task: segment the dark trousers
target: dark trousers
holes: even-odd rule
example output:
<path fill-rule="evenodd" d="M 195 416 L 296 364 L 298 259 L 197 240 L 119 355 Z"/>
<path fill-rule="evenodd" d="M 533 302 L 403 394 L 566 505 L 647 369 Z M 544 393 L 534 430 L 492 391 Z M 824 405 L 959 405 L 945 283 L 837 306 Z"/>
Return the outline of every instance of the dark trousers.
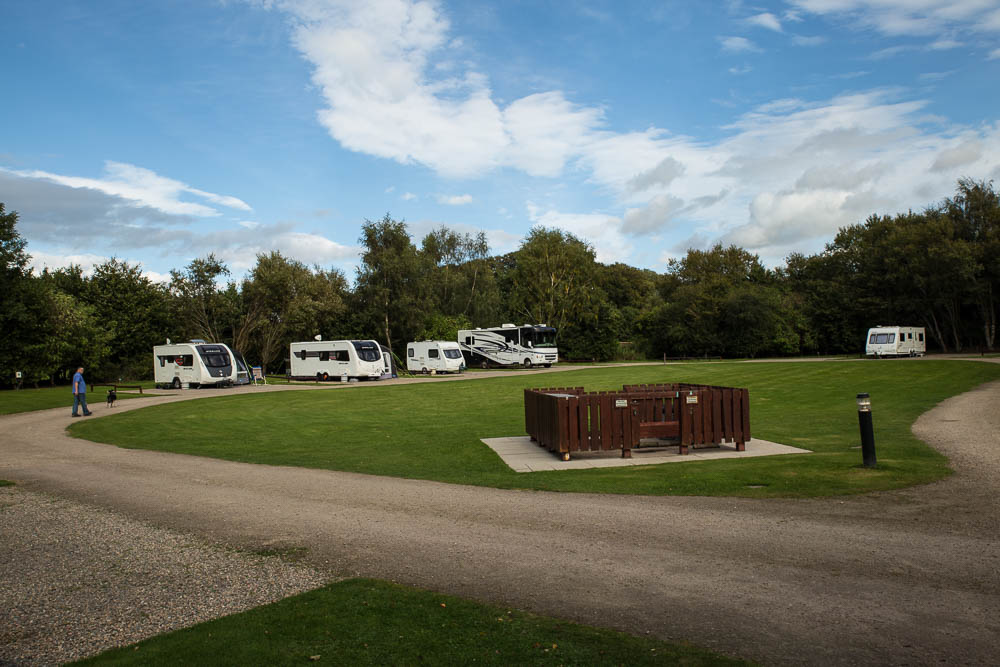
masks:
<path fill-rule="evenodd" d="M 74 400 L 72 413 L 75 417 L 78 413 L 78 406 L 81 406 L 84 415 L 89 414 L 90 412 L 87 405 L 85 392 L 74 394 Z"/>

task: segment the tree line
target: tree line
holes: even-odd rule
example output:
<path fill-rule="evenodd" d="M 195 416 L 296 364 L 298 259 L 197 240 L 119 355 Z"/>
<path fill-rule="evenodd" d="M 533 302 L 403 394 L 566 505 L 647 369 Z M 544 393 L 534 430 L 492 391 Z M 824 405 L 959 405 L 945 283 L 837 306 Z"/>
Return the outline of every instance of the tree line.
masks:
<path fill-rule="evenodd" d="M 19 370 L 27 383 L 57 382 L 82 363 L 95 379 L 149 378 L 152 345 L 195 338 L 227 343 L 270 372 L 283 371 L 289 343 L 321 335 L 327 339 L 375 339 L 401 356 L 408 340 L 455 339 L 457 329 L 539 322 L 556 327 L 561 358 L 582 360 L 715 356 L 742 358 L 812 354 L 860 354 L 866 329 L 879 323 L 925 326 L 931 346 L 943 351 L 995 350 L 1000 278 L 1000 200 L 992 182 L 961 179 L 954 196 L 919 213 L 878 216 L 842 229 L 817 255 L 791 254 L 782 267 L 766 268 L 757 255 L 735 246 L 688 251 L 684 257 L 669 262 L 662 273 L 621 264 L 600 264 L 591 245 L 563 230 L 533 227 L 514 253 L 492 255 L 484 233 L 464 234 L 442 226 L 415 244 L 405 223 L 389 216 L 362 223 L 360 264 L 353 285 L 340 270 L 308 266 L 278 252 L 261 253 L 246 277 L 234 280 L 227 265 L 211 254 L 170 272 L 169 283 L 155 283 L 137 266 L 113 257 L 86 275 L 79 266 L 33 272 L 25 240 L 17 230 L 18 214 L 0 205 L 0 384 L 10 386 Z"/>

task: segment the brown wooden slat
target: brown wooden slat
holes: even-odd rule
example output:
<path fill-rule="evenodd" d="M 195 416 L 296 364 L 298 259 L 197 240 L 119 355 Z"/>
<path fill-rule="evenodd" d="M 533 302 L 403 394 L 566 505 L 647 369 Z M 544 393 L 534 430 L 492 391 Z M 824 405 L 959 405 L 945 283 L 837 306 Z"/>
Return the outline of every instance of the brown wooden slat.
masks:
<path fill-rule="evenodd" d="M 722 392 L 718 387 L 711 390 L 712 398 L 712 415 L 713 433 L 712 442 L 719 445 L 723 439 L 723 427 L 721 414 Z"/>
<path fill-rule="evenodd" d="M 567 446 L 569 452 L 579 451 L 580 447 L 580 441 L 578 429 L 579 420 L 578 416 L 579 410 L 579 399 L 575 396 L 565 400 L 567 411 Z"/>
<path fill-rule="evenodd" d="M 601 394 L 600 399 L 601 427 L 601 450 L 606 450 L 614 448 L 612 436 L 611 398 L 606 394 Z"/>

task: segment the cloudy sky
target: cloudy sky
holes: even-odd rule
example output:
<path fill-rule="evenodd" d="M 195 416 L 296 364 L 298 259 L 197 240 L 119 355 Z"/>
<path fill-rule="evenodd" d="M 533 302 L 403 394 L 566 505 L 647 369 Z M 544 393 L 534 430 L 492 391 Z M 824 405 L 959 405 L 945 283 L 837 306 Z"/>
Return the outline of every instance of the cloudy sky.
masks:
<path fill-rule="evenodd" d="M 869 214 L 921 209 L 953 194 L 958 177 L 1000 181 L 1000 0 L 791 0 L 764 2 L 469 0 L 161 0 L 36 0 L 1 3 L 5 37 L 0 42 L 0 201 L 20 214 L 19 228 L 37 267 L 77 263 L 87 268 L 112 256 L 139 263 L 155 278 L 213 251 L 239 275 L 254 264 L 256 253 L 276 249 L 307 264 L 339 267 L 354 277 L 361 222 L 389 214 L 408 223 L 416 241 L 437 225 L 487 233 L 494 253 L 513 250 L 532 225 L 559 227 L 591 242 L 602 262 L 622 261 L 662 271 L 668 259 L 718 242 L 739 244 L 776 266 L 792 251 L 815 253 L 843 226 L 863 221 Z"/>

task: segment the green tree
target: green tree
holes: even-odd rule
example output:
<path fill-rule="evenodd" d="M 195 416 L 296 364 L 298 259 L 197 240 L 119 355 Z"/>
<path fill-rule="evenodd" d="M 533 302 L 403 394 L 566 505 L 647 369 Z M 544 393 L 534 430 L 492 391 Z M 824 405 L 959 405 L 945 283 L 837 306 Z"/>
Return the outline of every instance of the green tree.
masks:
<path fill-rule="evenodd" d="M 302 263 L 286 258 L 276 251 L 266 254 L 258 254 L 257 262 L 248 279 L 243 284 L 243 296 L 246 301 L 245 312 L 255 314 L 255 322 L 246 335 L 252 349 L 266 372 L 267 368 L 283 358 L 291 342 L 311 339 L 316 335 L 327 335 L 323 328 L 343 315 L 345 308 L 343 297 L 336 289 L 343 279 L 338 272 L 312 271 Z"/>
<path fill-rule="evenodd" d="M 420 254 L 411 241 L 405 222 L 393 220 L 388 213 L 380 221 L 365 220 L 359 241 L 364 247 L 358 272 L 355 292 L 362 326 L 376 335 L 395 354 L 424 327 L 426 320 L 432 309 L 425 279 L 430 269 L 429 256 Z"/>
<path fill-rule="evenodd" d="M 144 275 L 140 265 L 113 258 L 96 266 L 90 279 L 86 300 L 93 308 L 98 322 L 110 335 L 110 353 L 106 363 L 98 366 L 88 362 L 95 370 L 95 378 L 115 378 L 119 377 L 140 378 L 152 375 L 151 354 L 154 345 L 163 343 L 167 336 L 177 337 L 177 330 L 170 319 L 169 296 L 165 286 L 154 282 Z"/>
<path fill-rule="evenodd" d="M 232 341 L 231 337 L 226 336 L 227 324 L 232 321 L 232 315 L 229 311 L 233 304 L 231 300 L 226 299 L 224 292 L 218 285 L 219 279 L 231 275 L 228 267 L 216 258 L 213 253 L 205 257 L 192 260 L 184 271 L 170 270 L 171 280 L 168 288 L 173 299 L 173 309 L 178 325 L 182 328 L 184 337 L 204 339 L 211 342 Z"/>

